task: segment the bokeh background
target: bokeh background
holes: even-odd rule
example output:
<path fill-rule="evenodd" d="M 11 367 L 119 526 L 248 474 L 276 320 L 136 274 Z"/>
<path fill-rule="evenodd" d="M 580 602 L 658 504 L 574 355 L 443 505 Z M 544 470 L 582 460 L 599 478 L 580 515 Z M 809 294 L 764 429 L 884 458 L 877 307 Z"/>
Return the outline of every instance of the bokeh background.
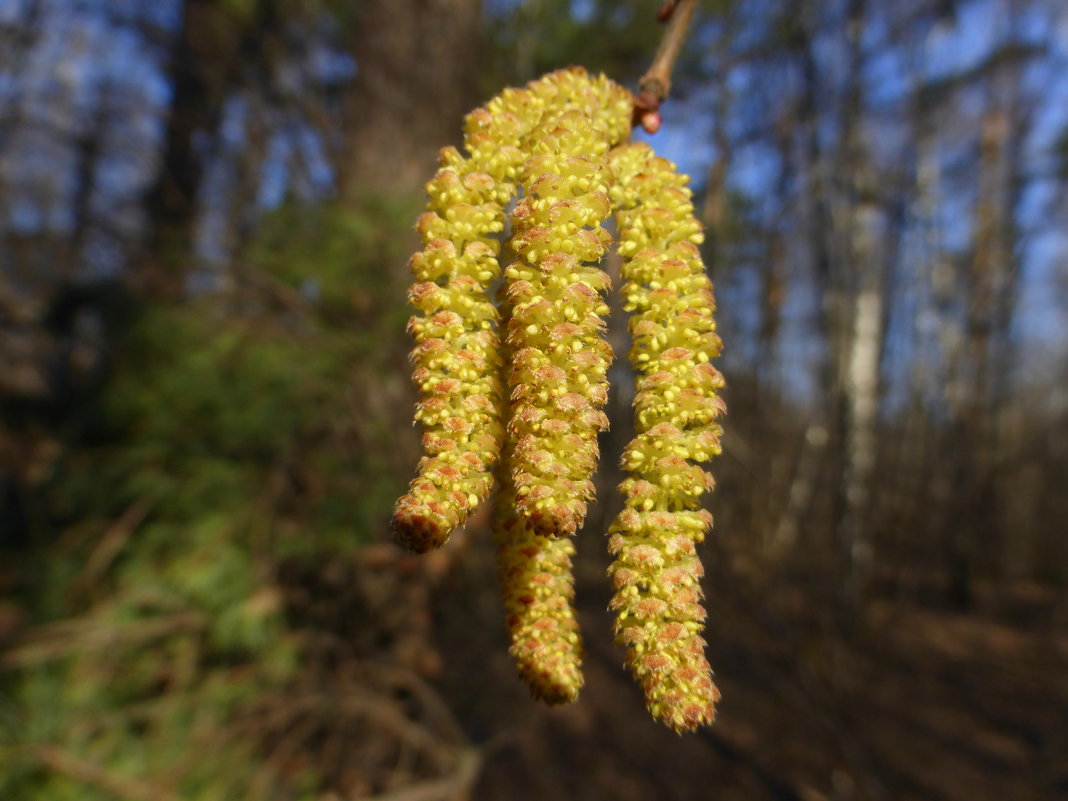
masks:
<path fill-rule="evenodd" d="M 629 434 L 630 374 L 617 362 L 598 503 L 578 541 L 578 594 L 587 650 L 587 689 L 573 708 L 548 710 L 530 700 L 509 664 L 484 514 L 433 556 L 409 557 L 392 546 L 387 521 L 419 455 L 406 357 L 406 258 L 437 148 L 459 141 L 463 114 L 501 88 L 576 62 L 634 87 L 659 41 L 652 0 L 0 0 L 0 798 L 4 801 L 447 801 L 451 799 L 719 799 L 723 801 L 1049 801 L 1068 796 L 1068 7 L 1059 0 L 707 0 L 701 4 L 654 147 L 692 174 L 720 309 L 729 412 L 705 557 L 709 652 L 724 696 L 716 726 L 681 738 L 651 722 L 611 640 L 603 533 L 618 505 L 614 465 Z M 615 352 L 626 353 L 624 314 L 613 314 Z"/>

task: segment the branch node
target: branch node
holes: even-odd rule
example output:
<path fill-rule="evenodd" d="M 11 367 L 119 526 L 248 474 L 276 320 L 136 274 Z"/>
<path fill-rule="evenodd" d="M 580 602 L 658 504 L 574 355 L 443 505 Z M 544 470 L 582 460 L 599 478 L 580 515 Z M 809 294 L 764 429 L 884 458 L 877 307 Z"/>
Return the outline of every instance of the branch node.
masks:
<path fill-rule="evenodd" d="M 635 98 L 633 125 L 640 125 L 653 134 L 660 126 L 659 108 L 662 102 L 669 96 L 671 87 L 671 73 L 682 49 L 696 6 L 696 0 L 665 0 L 658 13 L 658 19 L 666 24 L 662 40 L 649 68 L 639 81 L 639 91 Z"/>

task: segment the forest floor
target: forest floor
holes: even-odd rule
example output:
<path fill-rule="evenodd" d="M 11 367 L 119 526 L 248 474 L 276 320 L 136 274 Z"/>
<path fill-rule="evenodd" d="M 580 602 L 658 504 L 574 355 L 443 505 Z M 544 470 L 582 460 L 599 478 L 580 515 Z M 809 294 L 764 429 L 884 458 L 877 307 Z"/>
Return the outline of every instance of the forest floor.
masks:
<path fill-rule="evenodd" d="M 586 644 L 585 687 L 576 705 L 552 710 L 531 701 L 509 662 L 488 544 L 478 535 L 438 561 L 413 568 L 409 588 L 417 587 L 429 610 L 411 635 L 429 641 L 420 661 L 458 729 L 451 776 L 383 794 L 394 801 L 460 798 L 644 801 L 651 799 L 897 801 L 1053 801 L 1068 794 L 1068 634 L 1064 597 L 1050 588 L 1026 584 L 966 612 L 886 598 L 869 602 L 853 621 L 839 622 L 819 607 L 813 587 L 800 578 L 758 583 L 724 566 L 708 568 L 708 651 L 723 697 L 715 726 L 681 737 L 652 722 L 611 638 L 603 559 L 583 546 L 577 569 L 581 620 Z"/>
<path fill-rule="evenodd" d="M 1026 583 L 977 591 L 968 611 L 936 603 L 937 593 L 893 598 L 887 590 L 868 601 L 849 620 L 834 612 L 833 595 L 802 574 L 768 577 L 717 550 L 714 541 L 705 545 L 708 655 L 723 695 L 715 725 L 681 737 L 652 721 L 612 639 L 603 544 L 592 536 L 580 541 L 576 572 L 580 617 L 585 640 L 585 686 L 577 704 L 550 709 L 532 700 L 510 664 L 488 535 L 475 524 L 438 553 L 415 557 L 385 543 L 367 545 L 348 555 L 288 564 L 279 577 L 290 627 L 305 644 L 297 679 L 283 692 L 265 696 L 235 728 L 255 736 L 275 774 L 299 776 L 310 768 L 320 777 L 322 801 L 526 801 L 690 801 L 1068 801 L 1068 598 L 1054 587 Z"/>

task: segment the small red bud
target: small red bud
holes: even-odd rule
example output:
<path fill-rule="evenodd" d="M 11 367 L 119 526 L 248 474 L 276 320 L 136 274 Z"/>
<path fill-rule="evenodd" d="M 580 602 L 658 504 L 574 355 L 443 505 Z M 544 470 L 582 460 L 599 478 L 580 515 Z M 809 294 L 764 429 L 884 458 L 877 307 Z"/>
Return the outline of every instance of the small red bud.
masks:
<path fill-rule="evenodd" d="M 663 23 L 670 19 L 676 8 L 678 0 L 665 0 L 658 12 L 657 16 L 659 22 Z"/>
<path fill-rule="evenodd" d="M 652 134 L 657 133 L 661 126 L 662 122 L 662 118 L 658 112 L 652 111 L 641 114 L 640 124 L 647 133 Z"/>

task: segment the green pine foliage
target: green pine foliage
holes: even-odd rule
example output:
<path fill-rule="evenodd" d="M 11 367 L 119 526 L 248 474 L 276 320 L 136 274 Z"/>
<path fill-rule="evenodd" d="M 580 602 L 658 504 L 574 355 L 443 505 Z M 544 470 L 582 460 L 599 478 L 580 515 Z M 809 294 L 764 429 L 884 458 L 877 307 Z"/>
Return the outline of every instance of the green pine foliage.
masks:
<path fill-rule="evenodd" d="M 408 410 L 407 385 L 396 366 L 407 309 L 386 265 L 402 264 L 411 209 L 402 203 L 395 208 L 285 208 L 267 220 L 226 291 L 196 294 L 181 303 L 143 305 L 120 334 L 104 386 L 79 416 L 86 422 L 38 491 L 41 522 L 21 572 L 21 594 L 33 624 L 0 665 L 0 797 L 30 801 L 111 801 L 116 798 L 181 799 L 191 801 L 312 798 L 318 781 L 310 769 L 280 763 L 258 724 L 298 677 L 304 635 L 289 622 L 279 576 L 284 561 L 346 552 L 384 532 L 393 497 L 401 488 L 412 456 L 394 442 L 395 410 Z"/>

